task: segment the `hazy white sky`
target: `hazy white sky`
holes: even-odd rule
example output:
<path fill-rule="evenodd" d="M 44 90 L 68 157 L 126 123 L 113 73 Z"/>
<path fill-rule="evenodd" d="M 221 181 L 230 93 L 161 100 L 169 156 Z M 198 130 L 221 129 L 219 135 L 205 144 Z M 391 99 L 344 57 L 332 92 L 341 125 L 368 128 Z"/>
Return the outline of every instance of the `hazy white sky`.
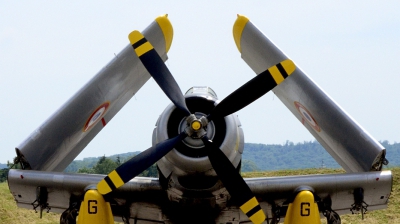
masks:
<path fill-rule="evenodd" d="M 169 3 L 165 1 L 13 1 L 0 1 L 0 91 L 2 102 L 0 113 L 0 164 L 15 157 L 14 148 L 49 117 L 121 50 L 129 43 L 126 35 L 134 29 L 143 30 L 160 14 L 168 13 L 174 28 L 174 37 L 167 64 L 183 92 L 195 85 L 207 85 L 213 88 L 221 99 L 250 79 L 255 75 L 240 57 L 232 36 L 232 27 L 238 13 L 246 15 L 305 72 L 374 137 L 378 140 L 400 141 L 400 3 L 396 1 L 291 1 L 219 1 L 211 3 L 184 1 Z M 77 158 L 107 155 L 132 151 L 140 151 L 150 147 L 152 130 L 160 113 L 170 103 L 152 78 Z M 238 113 L 245 133 L 245 142 L 282 144 L 287 140 L 295 142 L 315 140 L 302 125 L 273 94 L 269 93 Z"/>

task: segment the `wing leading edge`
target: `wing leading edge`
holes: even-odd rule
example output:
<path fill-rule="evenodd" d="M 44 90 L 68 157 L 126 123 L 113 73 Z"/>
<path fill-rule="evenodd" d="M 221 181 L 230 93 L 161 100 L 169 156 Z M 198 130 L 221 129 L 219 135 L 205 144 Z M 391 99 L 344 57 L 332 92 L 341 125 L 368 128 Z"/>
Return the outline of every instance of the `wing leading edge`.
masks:
<path fill-rule="evenodd" d="M 103 128 L 147 81 L 151 77 L 138 58 L 132 49 L 132 47 L 129 43 L 127 46 L 67 102 L 36 130 L 21 144 L 16 149 L 18 159 L 24 164 L 26 169 L 49 171 L 63 171 L 86 146 Z M 172 26 L 166 15 L 158 17 L 142 32 L 151 42 L 163 61 L 167 60 L 167 52 L 171 45 L 173 33 Z"/>
<path fill-rule="evenodd" d="M 280 213 L 280 218 L 284 218 L 288 204 L 296 188 L 303 186 L 309 187 L 313 190 L 320 208 L 320 212 L 324 212 L 324 209 L 328 210 L 332 210 L 340 214 L 347 214 L 357 210 L 354 206 L 358 203 L 355 200 L 355 195 L 358 189 L 362 189 L 364 206 L 369 210 L 375 210 L 387 208 L 392 188 L 392 175 L 391 171 L 376 171 L 372 172 L 351 173 L 341 174 L 313 175 L 279 177 L 261 178 L 251 178 L 245 179 L 250 188 L 259 200 L 264 209 L 267 207 L 268 217 L 273 217 Z"/>
<path fill-rule="evenodd" d="M 363 188 L 363 202 L 368 206 L 368 210 L 373 210 L 386 208 L 391 191 L 392 181 L 392 171 L 377 171 L 371 172 L 336 174 L 257 178 L 245 178 L 246 183 L 260 203 L 262 209 L 271 219 L 279 214 L 279 218 L 284 218 L 288 204 L 293 193 L 299 186 L 308 186 L 313 190 L 318 199 L 319 204 L 331 209 L 340 214 L 350 213 L 355 203 L 353 190 Z M 19 207 L 31 209 L 37 197 L 37 186 L 44 186 L 47 198 L 46 202 L 51 211 L 61 213 L 68 209 L 75 201 L 79 204 L 86 190 L 96 185 L 106 175 L 73 174 L 28 170 L 10 170 L 8 180 L 10 190 Z M 136 177 L 120 188 L 108 195 L 115 217 L 121 216 L 121 208 L 129 208 L 129 215 L 131 219 L 139 219 L 163 222 L 172 217 L 165 216 L 164 212 L 172 205 L 168 203 L 167 197 L 157 178 L 141 178 Z M 248 217 L 240 211 L 238 207 L 228 205 L 217 218 L 216 223 L 224 223 L 236 218 L 242 221 L 248 221 Z"/>
<path fill-rule="evenodd" d="M 372 137 L 316 84 L 297 66 L 293 74 L 272 90 L 276 95 L 295 116 L 310 132 L 342 167 L 348 172 L 362 172 L 376 170 L 381 170 L 382 164 L 386 161 L 385 156 L 386 151 L 383 146 Z M 234 39 L 243 59 L 252 69 L 257 74 L 259 74 L 271 66 L 289 58 L 277 47 L 246 17 L 239 15 L 233 27 Z"/>

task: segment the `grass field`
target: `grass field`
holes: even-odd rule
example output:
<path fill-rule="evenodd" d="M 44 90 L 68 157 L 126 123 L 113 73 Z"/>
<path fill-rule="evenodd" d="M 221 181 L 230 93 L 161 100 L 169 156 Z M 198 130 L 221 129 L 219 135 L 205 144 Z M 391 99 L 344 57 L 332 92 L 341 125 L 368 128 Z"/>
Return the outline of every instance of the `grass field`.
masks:
<path fill-rule="evenodd" d="M 39 214 L 31 210 L 17 208 L 12 196 L 9 191 L 7 183 L 0 183 L 0 223 L 21 224 L 54 224 L 59 223 L 59 214 L 51 213 L 43 213 L 43 218 L 39 219 Z M 388 209 L 385 210 L 373 211 L 367 213 L 364 220 L 361 220 L 361 214 L 351 215 L 345 215 L 341 216 L 343 224 L 354 224 L 358 223 L 369 224 L 375 224 L 400 223 L 400 202 L 399 195 L 400 189 L 399 185 L 400 173 L 400 168 L 392 168 L 393 176 L 393 190 L 391 195 Z M 340 169 L 306 169 L 304 170 L 287 170 L 283 171 L 261 172 L 244 173 L 243 176 L 246 177 L 275 176 L 300 175 L 311 174 L 344 173 L 344 171 Z M 322 223 L 326 223 L 324 219 Z"/>
<path fill-rule="evenodd" d="M 48 213 L 44 212 L 42 220 L 39 217 L 39 213 L 36 213 L 32 210 L 23 209 L 17 207 L 11 194 L 8 188 L 7 183 L 3 182 L 5 183 L 0 183 L 0 223 L 21 224 L 42 224 L 59 223 L 59 214 L 52 213 Z"/>

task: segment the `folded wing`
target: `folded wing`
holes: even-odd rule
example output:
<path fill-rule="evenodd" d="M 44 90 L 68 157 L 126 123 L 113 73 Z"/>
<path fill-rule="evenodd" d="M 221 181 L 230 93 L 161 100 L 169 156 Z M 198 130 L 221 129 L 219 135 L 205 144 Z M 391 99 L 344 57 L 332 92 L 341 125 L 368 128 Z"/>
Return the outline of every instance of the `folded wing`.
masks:
<path fill-rule="evenodd" d="M 295 116 L 310 132 L 342 167 L 348 172 L 359 172 L 375 170 L 381 170 L 382 165 L 385 161 L 385 150 L 383 146 L 373 138 L 355 121 L 336 103 L 312 80 L 296 66 L 296 69 L 291 76 L 285 79 L 277 86 L 272 90 L 276 95 Z M 233 30 L 234 39 L 243 59 L 252 69 L 257 74 L 261 74 L 268 68 L 289 58 L 277 47 L 254 25 L 244 16 L 238 15 Z"/>
<path fill-rule="evenodd" d="M 129 43 L 122 51 L 67 102 L 36 130 L 19 146 L 16 149 L 18 157 L 27 169 L 41 170 L 46 171 L 63 171 L 83 149 L 104 127 L 146 82 L 151 77 L 132 49 L 132 47 Z M 159 17 L 143 31 L 144 36 L 153 44 L 156 51 L 159 54 L 163 61 L 167 61 L 167 53 L 172 41 L 172 26 L 165 14 Z"/>

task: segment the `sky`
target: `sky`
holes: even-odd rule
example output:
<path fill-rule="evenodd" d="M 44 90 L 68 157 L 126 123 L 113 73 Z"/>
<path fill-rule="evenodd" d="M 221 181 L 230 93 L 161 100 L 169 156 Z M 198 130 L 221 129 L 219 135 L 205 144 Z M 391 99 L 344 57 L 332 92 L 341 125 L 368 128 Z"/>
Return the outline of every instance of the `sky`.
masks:
<path fill-rule="evenodd" d="M 192 86 L 210 85 L 221 99 L 256 75 L 241 58 L 233 40 L 232 29 L 237 13 L 245 15 L 351 116 L 377 140 L 387 140 L 391 143 L 400 141 L 399 131 L 400 127 L 400 3 L 396 1 L 217 1 L 212 2 L 185 1 L 0 1 L 0 91 L 2 102 L 0 113 L 0 163 L 11 161 L 15 155 L 15 148 L 60 107 L 129 43 L 127 36 L 132 30 L 143 30 L 159 15 L 167 13 L 174 29 L 174 37 L 166 64 L 184 92 Z M 157 118 L 170 102 L 151 78 L 83 151 L 76 159 L 144 150 L 151 146 L 151 135 Z M 313 137 L 273 93 L 269 93 L 237 113 L 242 124 L 246 143 L 283 144 L 288 140 L 294 142 L 314 141 Z"/>

